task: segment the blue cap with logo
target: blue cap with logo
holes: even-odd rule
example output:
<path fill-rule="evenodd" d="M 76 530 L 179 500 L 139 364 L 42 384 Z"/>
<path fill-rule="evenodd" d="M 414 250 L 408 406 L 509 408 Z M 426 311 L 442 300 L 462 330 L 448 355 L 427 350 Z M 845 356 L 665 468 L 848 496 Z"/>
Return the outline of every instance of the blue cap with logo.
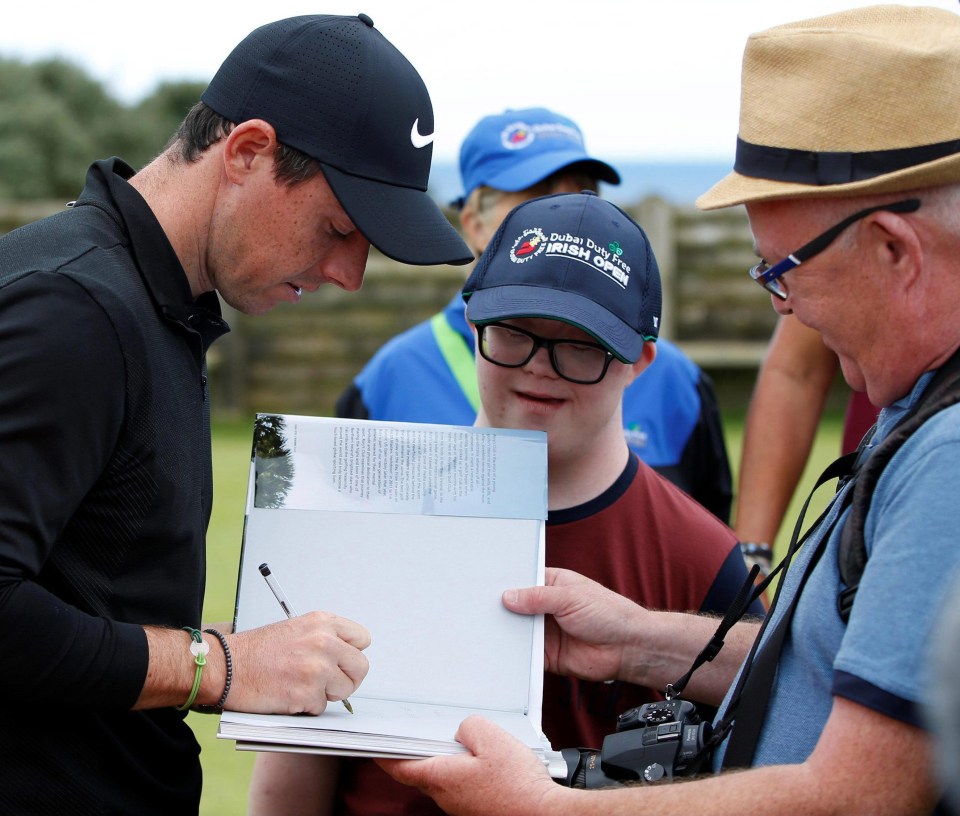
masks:
<path fill-rule="evenodd" d="M 587 154 L 582 133 L 577 124 L 568 118 L 544 108 L 507 110 L 483 118 L 466 137 L 461 147 L 459 164 L 465 200 L 473 190 L 482 185 L 508 192 L 515 192 L 529 188 L 561 169 L 576 164 L 603 181 L 613 184 L 620 184 L 620 176 L 612 166 Z"/>
<path fill-rule="evenodd" d="M 463 288 L 468 320 L 477 323 L 524 317 L 557 319 L 585 330 L 623 362 L 632 363 L 639 359 L 645 341 L 655 341 L 659 331 L 662 295 L 658 265 L 645 231 L 617 206 L 590 193 L 548 195 L 522 203 L 509 213 L 481 256 Z"/>

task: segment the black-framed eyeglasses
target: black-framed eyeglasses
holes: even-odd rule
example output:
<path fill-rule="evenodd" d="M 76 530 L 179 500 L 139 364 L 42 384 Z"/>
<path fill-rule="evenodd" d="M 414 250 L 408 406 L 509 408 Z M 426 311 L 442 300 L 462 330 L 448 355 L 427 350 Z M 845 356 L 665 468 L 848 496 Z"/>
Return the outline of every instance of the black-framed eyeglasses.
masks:
<path fill-rule="evenodd" d="M 870 207 L 857 212 L 830 228 L 773 266 L 762 260 L 749 270 L 750 277 L 772 294 L 782 300 L 787 299 L 788 293 L 785 285 L 780 279 L 783 275 L 826 249 L 844 230 L 857 221 L 879 211 L 887 211 L 897 213 L 906 213 L 915 212 L 921 206 L 921 200 L 914 198 L 892 203 Z"/>
<path fill-rule="evenodd" d="M 509 324 L 494 322 L 477 326 L 479 352 L 484 359 L 496 365 L 509 368 L 519 368 L 529 362 L 540 348 L 546 348 L 554 371 L 563 379 L 579 384 L 595 384 L 603 379 L 614 356 L 602 345 L 590 342 L 544 338 L 526 330 Z"/>

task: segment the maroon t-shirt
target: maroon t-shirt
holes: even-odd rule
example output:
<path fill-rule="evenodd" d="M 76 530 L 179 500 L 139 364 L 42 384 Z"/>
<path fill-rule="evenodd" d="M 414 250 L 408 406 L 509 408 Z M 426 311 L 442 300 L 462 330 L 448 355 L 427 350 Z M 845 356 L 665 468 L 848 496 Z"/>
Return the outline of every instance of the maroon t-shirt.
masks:
<path fill-rule="evenodd" d="M 880 410 L 871 403 L 864 392 L 852 391 L 847 406 L 844 420 L 842 444 L 841 452 L 845 454 L 856 449 L 863 437 L 876 421 Z"/>
<path fill-rule="evenodd" d="M 546 530 L 546 565 L 574 570 L 649 608 L 662 610 L 725 612 L 748 574 L 733 531 L 672 484 L 633 456 L 618 481 L 600 497 L 576 508 L 550 513 Z M 580 747 L 600 748 L 604 736 L 614 731 L 617 717 L 624 710 L 661 697 L 660 691 L 618 682 L 608 684 L 586 681 L 545 673 L 542 726 L 553 748 Z M 370 760 L 344 760 L 335 811 L 339 814 L 390 816 L 442 813 L 433 802 L 418 791 L 395 782 Z"/>

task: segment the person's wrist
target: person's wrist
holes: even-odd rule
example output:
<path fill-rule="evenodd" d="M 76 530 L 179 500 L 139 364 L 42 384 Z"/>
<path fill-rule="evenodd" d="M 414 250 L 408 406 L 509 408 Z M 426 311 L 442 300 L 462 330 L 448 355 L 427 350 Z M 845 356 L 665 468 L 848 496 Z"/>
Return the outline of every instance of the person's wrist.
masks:
<path fill-rule="evenodd" d="M 217 637 L 205 629 L 202 634 L 204 640 L 209 646 L 206 665 L 197 697 L 192 708 L 203 713 L 213 712 L 220 700 L 224 690 L 226 679 L 226 659 L 224 651 Z"/>
<path fill-rule="evenodd" d="M 772 547 L 770 543 L 766 542 L 746 541 L 741 541 L 740 545 L 742 552 L 746 555 L 758 555 L 762 557 L 772 558 Z"/>
<path fill-rule="evenodd" d="M 583 804 L 578 797 L 585 790 L 573 788 L 558 784 L 556 780 L 552 779 L 549 789 L 545 787 L 543 796 L 540 800 L 536 812 L 556 816 L 566 813 L 572 814 L 581 813 Z"/>
<path fill-rule="evenodd" d="M 662 688 L 666 681 L 658 678 L 653 667 L 660 661 L 650 659 L 656 652 L 662 642 L 674 642 L 670 634 L 674 616 L 678 613 L 649 610 L 638 605 L 626 618 L 626 625 L 619 643 L 620 651 L 616 658 L 617 668 L 613 679 L 647 688 Z"/>
<path fill-rule="evenodd" d="M 232 687 L 233 673 L 233 661 L 231 648 L 224 634 L 216 628 L 206 628 L 202 630 L 216 638 L 222 648 L 224 660 L 224 680 L 222 693 L 214 705 L 200 704 L 194 706 L 194 710 L 203 713 L 214 713 L 219 714 L 223 712 Z"/>
<path fill-rule="evenodd" d="M 187 711 L 195 704 L 202 686 L 203 675 L 206 664 L 206 656 L 209 651 L 209 644 L 204 640 L 200 631 L 189 627 L 182 627 L 182 630 L 187 632 L 190 637 L 189 650 L 194 662 L 194 672 L 193 681 L 186 701 L 182 704 L 175 707 L 177 711 Z"/>
<path fill-rule="evenodd" d="M 740 548 L 748 569 L 752 568 L 755 564 L 759 567 L 761 575 L 765 576 L 769 574 L 771 570 L 773 557 L 773 553 L 771 544 L 767 542 L 743 541 L 740 544 Z"/>

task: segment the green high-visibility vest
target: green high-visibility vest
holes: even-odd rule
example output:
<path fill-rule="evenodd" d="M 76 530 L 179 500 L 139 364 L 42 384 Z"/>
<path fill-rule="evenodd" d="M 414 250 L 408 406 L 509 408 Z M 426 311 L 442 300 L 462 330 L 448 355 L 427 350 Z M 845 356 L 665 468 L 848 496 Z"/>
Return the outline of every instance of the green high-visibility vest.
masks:
<path fill-rule="evenodd" d="M 462 335 L 451 326 L 443 313 L 437 313 L 431 320 L 431 328 L 442 355 L 451 372 L 474 411 L 479 411 L 480 402 L 475 359 Z"/>

